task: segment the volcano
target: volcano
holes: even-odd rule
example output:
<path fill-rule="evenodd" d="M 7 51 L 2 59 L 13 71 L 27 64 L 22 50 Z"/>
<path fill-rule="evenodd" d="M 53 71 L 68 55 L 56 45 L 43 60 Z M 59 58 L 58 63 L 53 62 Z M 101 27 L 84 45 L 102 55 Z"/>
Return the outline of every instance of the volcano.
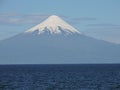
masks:
<path fill-rule="evenodd" d="M 2 64 L 72 64 L 91 63 L 116 63 L 120 62 L 120 45 L 118 45 L 101 40 L 98 40 L 91 37 L 85 35 L 73 27 L 63 20 L 58 16 L 54 15 L 51 16 L 46 19 L 46 20 L 32 28 L 24 32 L 5 40 L 1 41 L 0 44 L 0 59 Z"/>

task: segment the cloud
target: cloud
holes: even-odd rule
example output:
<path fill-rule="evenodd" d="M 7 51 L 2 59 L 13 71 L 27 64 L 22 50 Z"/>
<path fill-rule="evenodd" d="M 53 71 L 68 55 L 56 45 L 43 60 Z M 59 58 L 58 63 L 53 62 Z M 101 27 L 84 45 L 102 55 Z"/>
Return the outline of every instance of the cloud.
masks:
<path fill-rule="evenodd" d="M 90 28 L 98 30 L 120 30 L 120 25 L 116 24 L 104 23 L 101 23 L 97 24 L 91 24 L 85 25 L 89 28 Z"/>
<path fill-rule="evenodd" d="M 91 21 L 98 20 L 96 18 L 88 17 L 81 17 L 77 18 L 72 18 L 72 20 L 77 21 Z"/>
<path fill-rule="evenodd" d="M 107 23 L 100 23 L 98 24 L 89 24 L 86 26 L 93 27 L 120 27 L 120 25 Z"/>
<path fill-rule="evenodd" d="M 37 24 L 41 22 L 43 20 L 49 16 L 51 15 L 49 14 L 41 14 L 37 13 L 27 14 L 11 13 L 0 13 L 0 24 L 3 25 L 13 25 L 28 24 Z M 92 21 L 96 20 L 96 18 L 86 17 L 71 18 L 67 16 L 63 15 L 59 15 L 60 17 L 66 20 L 72 24 L 76 24 L 76 25 L 81 23 L 79 22 L 86 21 Z"/>
<path fill-rule="evenodd" d="M 83 23 L 89 23 L 89 21 L 96 21 L 97 19 L 96 18 L 88 17 L 83 17 L 71 18 L 67 17 L 69 18 L 67 18 L 68 20 L 71 24 L 80 25 Z"/>
<path fill-rule="evenodd" d="M 10 13 L 0 13 L 0 24 L 5 25 L 13 25 L 26 24 L 35 24 L 33 23 L 37 24 L 38 23 L 42 20 L 48 17 L 50 15 L 46 14 L 24 14 Z"/>
<path fill-rule="evenodd" d="M 10 17 L 10 16 L 17 16 L 18 14 L 17 13 L 0 13 L 0 17 Z M 19 15 L 21 15 L 19 14 Z"/>

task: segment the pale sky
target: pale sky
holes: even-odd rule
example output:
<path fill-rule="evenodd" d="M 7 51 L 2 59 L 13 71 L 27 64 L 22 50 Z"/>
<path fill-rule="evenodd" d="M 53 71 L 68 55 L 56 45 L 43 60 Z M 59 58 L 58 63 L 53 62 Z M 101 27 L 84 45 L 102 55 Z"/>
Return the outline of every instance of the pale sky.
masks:
<path fill-rule="evenodd" d="M 120 44 L 120 0 L 0 0 L 0 40 L 3 40 L 19 33 L 23 32 L 28 29 L 39 23 L 49 16 L 54 14 L 59 16 L 83 33 L 90 36 L 100 39 L 106 40 L 111 42 L 118 43 Z"/>

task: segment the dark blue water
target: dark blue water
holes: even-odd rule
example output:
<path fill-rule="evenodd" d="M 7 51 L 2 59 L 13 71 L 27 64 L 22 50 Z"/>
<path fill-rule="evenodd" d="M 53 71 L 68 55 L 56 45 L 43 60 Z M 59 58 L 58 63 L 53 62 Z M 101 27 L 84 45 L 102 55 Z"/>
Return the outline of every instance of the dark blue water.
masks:
<path fill-rule="evenodd" d="M 95 64 L 96 65 L 89 65 L 85 64 L 87 65 L 0 65 L 0 90 L 120 90 L 120 66 L 119 64 L 101 65 L 103 64 L 99 65 Z"/>

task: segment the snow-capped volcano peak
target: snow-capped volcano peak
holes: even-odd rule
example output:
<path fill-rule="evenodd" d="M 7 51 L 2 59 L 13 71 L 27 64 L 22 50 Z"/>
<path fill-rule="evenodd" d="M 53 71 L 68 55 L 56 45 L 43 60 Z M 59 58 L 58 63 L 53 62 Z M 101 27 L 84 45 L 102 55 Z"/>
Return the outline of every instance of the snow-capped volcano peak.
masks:
<path fill-rule="evenodd" d="M 81 34 L 81 32 L 80 32 L 70 25 L 64 21 L 59 17 L 55 15 L 50 15 L 52 16 L 49 16 L 46 20 L 34 27 L 24 32 L 27 33 L 31 33 L 37 31 L 39 35 L 40 34 L 45 33 L 45 32 L 49 32 L 51 34 L 63 34 L 61 33 L 68 34 L 75 34 L 73 33 Z"/>

